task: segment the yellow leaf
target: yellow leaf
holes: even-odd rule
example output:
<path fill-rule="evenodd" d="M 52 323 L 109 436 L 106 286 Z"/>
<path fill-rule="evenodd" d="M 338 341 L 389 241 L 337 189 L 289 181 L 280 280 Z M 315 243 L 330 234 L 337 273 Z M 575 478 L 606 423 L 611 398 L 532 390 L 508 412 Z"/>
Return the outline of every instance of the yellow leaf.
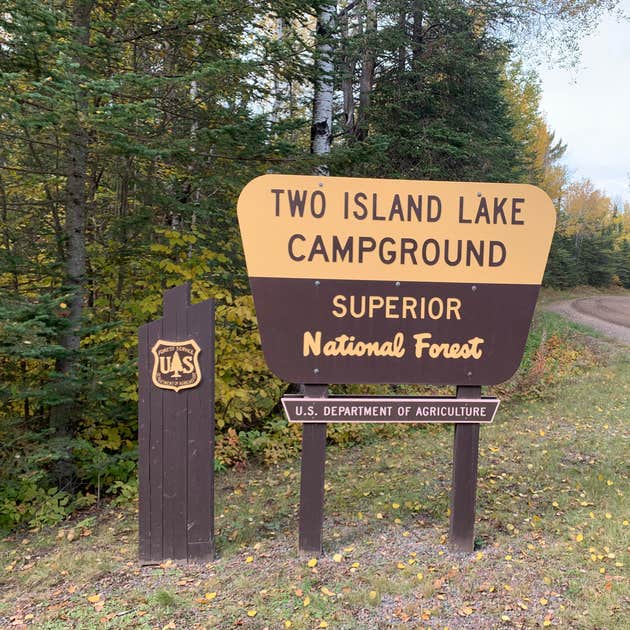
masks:
<path fill-rule="evenodd" d="M 545 619 L 543 622 L 543 626 L 546 627 L 547 627 L 551 625 L 551 621 L 549 619 Z"/>
<path fill-rule="evenodd" d="M 210 601 L 216 598 L 217 594 L 216 592 L 207 592 L 209 593 L 205 593 L 204 598 L 209 601 Z"/>
<path fill-rule="evenodd" d="M 335 553 L 333 556 L 333 561 L 338 563 L 342 561 L 343 557 L 342 554 L 338 553 Z"/>
<path fill-rule="evenodd" d="M 461 613 L 466 616 L 467 616 L 471 615 L 474 611 L 473 608 L 469 607 L 470 606 L 466 606 L 461 609 Z"/>
<path fill-rule="evenodd" d="M 397 568 L 400 569 L 404 569 L 406 565 L 404 563 L 400 562 L 398 563 L 397 564 Z"/>
<path fill-rule="evenodd" d="M 416 578 L 420 581 L 422 580 L 424 576 L 423 577 L 423 573 L 417 573 Z"/>
<path fill-rule="evenodd" d="M 372 599 L 376 599 L 377 595 L 377 592 L 373 590 L 369 592 L 369 598 Z"/>
<path fill-rule="evenodd" d="M 321 628 L 326 628 L 328 627 L 328 623 L 324 620 L 321 620 L 319 626 Z"/>
<path fill-rule="evenodd" d="M 312 558 L 308 560 L 307 565 L 310 569 L 311 568 L 316 566 L 318 561 L 317 560 L 316 558 Z"/>
<path fill-rule="evenodd" d="M 306 596 L 303 600 L 303 606 L 306 607 L 310 604 L 310 600 L 311 601 L 309 596 Z"/>
<path fill-rule="evenodd" d="M 583 537 L 584 538 L 582 533 L 578 533 L 576 536 L 576 541 L 579 542 L 583 541 Z"/>
<path fill-rule="evenodd" d="M 247 611 L 247 616 L 250 617 L 255 617 L 257 614 L 257 610 L 253 609 Z"/>
<path fill-rule="evenodd" d="M 398 509 L 400 508 L 400 504 L 395 502 L 391 504 L 393 509 Z"/>
<path fill-rule="evenodd" d="M 95 594 L 95 595 L 88 596 L 87 598 L 90 603 L 95 603 L 99 601 L 100 601 L 100 596 L 99 594 Z"/>
<path fill-rule="evenodd" d="M 323 594 L 329 597 L 331 597 L 335 595 L 335 593 L 331 591 L 331 590 L 324 586 L 320 590 Z"/>
<path fill-rule="evenodd" d="M 287 628 L 287 629 L 292 627 L 292 622 L 289 620 L 285 620 L 284 623 L 284 627 Z"/>
<path fill-rule="evenodd" d="M 510 621 L 510 617 L 509 616 L 504 614 L 505 615 L 501 615 L 501 620 L 508 622 Z"/>
<path fill-rule="evenodd" d="M 248 556 L 245 561 L 247 562 L 245 563 L 249 563 L 253 562 L 253 556 Z"/>
<path fill-rule="evenodd" d="M 539 600 L 540 604 L 544 606 L 547 605 L 548 601 L 547 599 L 543 597 Z"/>

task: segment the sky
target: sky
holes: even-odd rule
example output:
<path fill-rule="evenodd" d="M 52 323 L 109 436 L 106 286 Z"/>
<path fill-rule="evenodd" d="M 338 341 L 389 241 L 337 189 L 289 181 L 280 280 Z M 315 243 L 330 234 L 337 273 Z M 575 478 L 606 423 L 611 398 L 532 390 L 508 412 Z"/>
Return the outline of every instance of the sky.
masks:
<path fill-rule="evenodd" d="M 542 84 L 542 109 L 549 125 L 568 147 L 564 160 L 572 180 L 588 178 L 615 201 L 621 200 L 630 202 L 630 21 L 621 21 L 609 15 L 603 19 L 591 35 L 581 41 L 582 54 L 580 63 L 576 69 L 564 69 L 542 65 L 537 68 Z M 621 4 L 626 14 L 630 16 L 630 0 L 622 0 Z"/>

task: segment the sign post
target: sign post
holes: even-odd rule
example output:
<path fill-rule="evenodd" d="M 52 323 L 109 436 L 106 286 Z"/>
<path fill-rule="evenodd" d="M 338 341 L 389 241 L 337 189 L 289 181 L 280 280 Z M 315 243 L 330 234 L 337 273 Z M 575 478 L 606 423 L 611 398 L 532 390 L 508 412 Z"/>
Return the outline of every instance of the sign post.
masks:
<path fill-rule="evenodd" d="M 164 295 L 164 317 L 140 327 L 139 332 L 139 553 L 141 562 L 148 564 L 161 562 L 167 558 L 192 561 L 205 561 L 214 557 L 214 301 L 209 300 L 190 306 L 190 285 L 185 284 L 166 291 Z"/>
<path fill-rule="evenodd" d="M 555 226 L 556 212 L 550 198 L 538 188 L 521 184 L 387 180 L 307 176 L 266 175 L 249 182 L 239 197 L 238 216 L 266 362 L 276 375 L 287 381 L 306 385 L 301 401 L 287 397 L 282 401 L 290 420 L 304 423 L 299 549 L 317 552 L 322 540 L 306 527 L 320 526 L 326 422 L 340 421 L 454 422 L 455 426 L 451 543 L 456 549 L 472 550 L 479 426 L 495 415 L 497 404 L 481 397 L 481 387 L 509 380 L 519 366 L 529 330 Z M 322 383 L 421 383 L 458 386 L 457 397 L 444 402 L 436 399 L 383 400 L 326 398 Z"/>
<path fill-rule="evenodd" d="M 299 521 L 298 548 L 300 552 L 305 554 L 322 555 L 322 533 L 324 510 L 326 423 L 321 421 L 303 425 L 302 440 Z M 303 385 L 304 396 L 324 399 L 327 394 L 327 387 L 323 385 Z"/>
<path fill-rule="evenodd" d="M 454 429 L 453 466 L 450 509 L 449 545 L 459 551 L 472 552 L 474 547 L 474 529 L 476 498 L 479 435 L 480 429 L 480 423 L 456 423 Z M 481 398 L 481 387 L 457 387 L 457 398 Z"/>

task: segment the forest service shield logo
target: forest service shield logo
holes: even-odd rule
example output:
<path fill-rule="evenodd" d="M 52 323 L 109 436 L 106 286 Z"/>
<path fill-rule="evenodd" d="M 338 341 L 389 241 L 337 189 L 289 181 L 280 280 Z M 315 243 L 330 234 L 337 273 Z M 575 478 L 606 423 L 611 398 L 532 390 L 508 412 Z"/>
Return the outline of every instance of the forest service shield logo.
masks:
<path fill-rule="evenodd" d="M 194 339 L 183 341 L 176 341 L 158 340 L 151 349 L 154 359 L 152 374 L 152 381 L 156 387 L 178 391 L 195 387 L 201 380 L 201 374 L 198 359 L 201 349 Z"/>

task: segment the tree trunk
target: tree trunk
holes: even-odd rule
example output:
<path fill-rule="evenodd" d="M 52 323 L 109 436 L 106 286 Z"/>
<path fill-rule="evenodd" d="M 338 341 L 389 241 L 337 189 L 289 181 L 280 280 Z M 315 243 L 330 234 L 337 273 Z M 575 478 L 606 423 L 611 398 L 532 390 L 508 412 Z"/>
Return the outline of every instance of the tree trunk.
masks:
<path fill-rule="evenodd" d="M 359 92 L 359 108 L 357 122 L 356 136 L 357 140 L 362 141 L 368 138 L 370 109 L 375 67 L 374 40 L 377 30 L 376 0 L 366 0 L 365 31 L 365 41 L 362 61 L 362 65 Z"/>
<path fill-rule="evenodd" d="M 343 52 L 341 64 L 341 86 L 343 98 L 343 121 L 344 131 L 349 141 L 354 140 L 355 134 L 355 114 L 354 91 L 353 87 L 354 75 L 357 61 L 356 56 L 351 48 L 351 40 L 352 36 L 349 25 L 349 14 L 345 10 L 341 18 L 341 30 L 343 41 Z"/>
<path fill-rule="evenodd" d="M 417 73 L 420 69 L 424 47 L 423 36 L 423 24 L 425 9 L 425 5 L 424 0 L 414 0 L 412 12 L 413 17 L 412 38 L 412 67 Z"/>
<path fill-rule="evenodd" d="M 315 65 L 316 74 L 315 81 L 313 115 L 311 131 L 311 153 L 317 155 L 326 155 L 330 153 L 332 138 L 333 79 L 333 33 L 335 25 L 336 11 L 336 4 L 322 4 L 319 9 L 317 21 Z M 328 165 L 322 161 L 315 168 L 316 174 L 328 175 L 329 171 Z"/>
<path fill-rule="evenodd" d="M 87 195 L 89 135 L 83 124 L 87 110 L 87 98 L 83 91 L 77 93 L 75 114 L 67 123 L 68 138 L 67 157 L 68 161 L 65 194 L 65 223 L 64 227 L 66 248 L 64 285 L 69 294 L 67 329 L 61 335 L 60 344 L 65 350 L 64 356 L 57 361 L 56 367 L 66 400 L 51 409 L 51 421 L 57 443 L 61 451 L 54 472 L 59 488 L 68 490 L 72 489 L 74 478 L 74 464 L 72 460 L 70 441 L 74 436 L 80 409 L 76 387 L 78 356 L 81 338 L 81 327 L 86 279 L 86 259 L 85 236 Z M 87 66 L 86 52 L 90 36 L 90 22 L 93 0 L 76 0 L 73 7 L 73 21 L 76 51 L 73 59 L 79 72 Z"/>

